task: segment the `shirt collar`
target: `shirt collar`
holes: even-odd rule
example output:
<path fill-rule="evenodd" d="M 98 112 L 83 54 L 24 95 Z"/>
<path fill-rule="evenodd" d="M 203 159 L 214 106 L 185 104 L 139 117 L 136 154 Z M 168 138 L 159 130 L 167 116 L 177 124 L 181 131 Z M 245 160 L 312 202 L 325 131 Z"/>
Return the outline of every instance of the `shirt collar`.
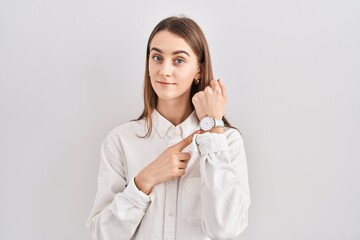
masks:
<path fill-rule="evenodd" d="M 196 115 L 196 112 L 194 111 L 181 123 L 179 125 L 175 126 L 158 112 L 155 108 L 152 114 L 152 120 L 153 126 L 156 130 L 161 138 L 162 138 L 166 135 L 174 135 L 176 132 L 180 134 L 183 139 L 195 131 L 199 129 L 199 121 Z"/>

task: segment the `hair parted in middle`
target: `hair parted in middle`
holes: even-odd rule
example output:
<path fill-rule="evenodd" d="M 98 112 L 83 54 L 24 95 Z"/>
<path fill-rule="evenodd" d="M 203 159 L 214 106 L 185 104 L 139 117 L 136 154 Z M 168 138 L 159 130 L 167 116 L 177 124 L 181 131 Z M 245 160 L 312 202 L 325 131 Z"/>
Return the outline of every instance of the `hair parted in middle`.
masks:
<path fill-rule="evenodd" d="M 192 97 L 198 92 L 204 90 L 206 86 L 210 85 L 210 82 L 213 78 L 213 74 L 209 48 L 205 36 L 203 32 L 196 22 L 189 18 L 183 16 L 179 17 L 174 16 L 161 20 L 155 27 L 148 38 L 146 53 L 146 62 L 144 80 L 144 110 L 137 120 L 146 119 L 147 131 L 145 137 L 151 136 L 152 128 L 152 123 L 151 114 L 157 105 L 158 97 L 151 84 L 149 73 L 149 65 L 150 45 L 152 40 L 157 33 L 161 31 L 168 31 L 184 39 L 196 55 L 200 69 L 200 77 L 198 83 L 192 82 L 190 97 L 189 101 L 191 102 L 192 109 L 195 109 L 191 101 Z M 226 126 L 230 127 L 230 125 L 224 116 L 223 120 Z"/>

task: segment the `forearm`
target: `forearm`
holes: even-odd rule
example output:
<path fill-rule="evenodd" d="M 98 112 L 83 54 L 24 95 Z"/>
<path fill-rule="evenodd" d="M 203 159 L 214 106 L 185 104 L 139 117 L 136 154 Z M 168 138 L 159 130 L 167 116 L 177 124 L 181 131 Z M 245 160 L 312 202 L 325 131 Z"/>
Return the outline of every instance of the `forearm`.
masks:
<path fill-rule="evenodd" d="M 201 137 L 199 142 L 200 144 L 199 148 L 202 155 L 200 163 L 201 178 L 203 183 L 201 188 L 202 210 L 202 218 L 203 228 L 211 238 L 220 239 L 231 239 L 237 237 L 246 228 L 248 219 L 248 208 L 250 204 L 250 200 L 247 177 L 247 171 L 245 155 L 243 148 L 239 141 L 232 141 L 230 147 L 224 135 L 209 134 Z"/>
<path fill-rule="evenodd" d="M 108 197 L 98 193 L 95 204 L 95 211 L 100 211 L 97 213 L 93 212 L 90 217 L 87 226 L 90 230 L 94 239 L 98 239 L 109 240 L 118 238 L 125 239 L 131 239 L 141 221 L 150 202 L 150 198 L 138 190 L 137 189 L 133 181 L 128 185 L 123 192 L 118 193 L 113 196 L 113 200 L 107 206 L 105 202 Z"/>

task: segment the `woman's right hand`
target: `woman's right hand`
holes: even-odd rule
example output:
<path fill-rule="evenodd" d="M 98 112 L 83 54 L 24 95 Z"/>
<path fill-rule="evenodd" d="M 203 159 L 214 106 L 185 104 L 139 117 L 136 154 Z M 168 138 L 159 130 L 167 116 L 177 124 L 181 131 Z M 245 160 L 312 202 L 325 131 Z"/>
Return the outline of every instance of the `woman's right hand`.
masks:
<path fill-rule="evenodd" d="M 185 171 L 188 161 L 191 157 L 190 153 L 183 153 L 182 150 L 188 146 L 191 142 L 194 134 L 200 133 L 200 131 L 196 131 L 178 143 L 171 146 L 158 157 L 143 169 L 140 172 L 135 178 L 135 183 L 138 189 L 146 194 L 150 193 L 154 186 L 160 183 L 165 182 L 180 176 L 184 175 Z"/>

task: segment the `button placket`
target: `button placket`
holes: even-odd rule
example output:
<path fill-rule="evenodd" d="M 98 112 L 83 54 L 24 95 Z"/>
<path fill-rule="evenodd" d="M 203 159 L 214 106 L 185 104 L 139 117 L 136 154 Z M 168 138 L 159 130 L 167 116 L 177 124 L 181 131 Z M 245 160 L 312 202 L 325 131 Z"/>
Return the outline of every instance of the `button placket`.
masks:
<path fill-rule="evenodd" d="M 181 127 L 176 127 L 174 130 L 174 136 L 178 136 L 181 137 L 182 131 Z"/>
<path fill-rule="evenodd" d="M 174 126 L 170 126 L 167 132 L 167 136 L 170 138 L 172 138 L 174 135 L 175 127 Z"/>
<path fill-rule="evenodd" d="M 176 216 L 176 210 L 177 190 L 177 179 L 174 179 L 176 180 L 166 182 L 166 190 L 165 207 L 164 236 L 165 239 L 175 239 Z"/>
<path fill-rule="evenodd" d="M 176 218 L 176 214 L 177 205 L 176 207 L 177 199 L 177 188 L 178 184 L 177 183 L 178 179 L 176 178 L 165 183 L 166 189 L 165 205 L 164 228 L 164 239 L 175 239 Z M 170 137 L 169 141 L 168 146 L 171 146 L 181 141 L 182 140 L 181 136 L 181 132 L 182 132 L 180 127 L 175 127 L 171 126 L 166 134 Z"/>

